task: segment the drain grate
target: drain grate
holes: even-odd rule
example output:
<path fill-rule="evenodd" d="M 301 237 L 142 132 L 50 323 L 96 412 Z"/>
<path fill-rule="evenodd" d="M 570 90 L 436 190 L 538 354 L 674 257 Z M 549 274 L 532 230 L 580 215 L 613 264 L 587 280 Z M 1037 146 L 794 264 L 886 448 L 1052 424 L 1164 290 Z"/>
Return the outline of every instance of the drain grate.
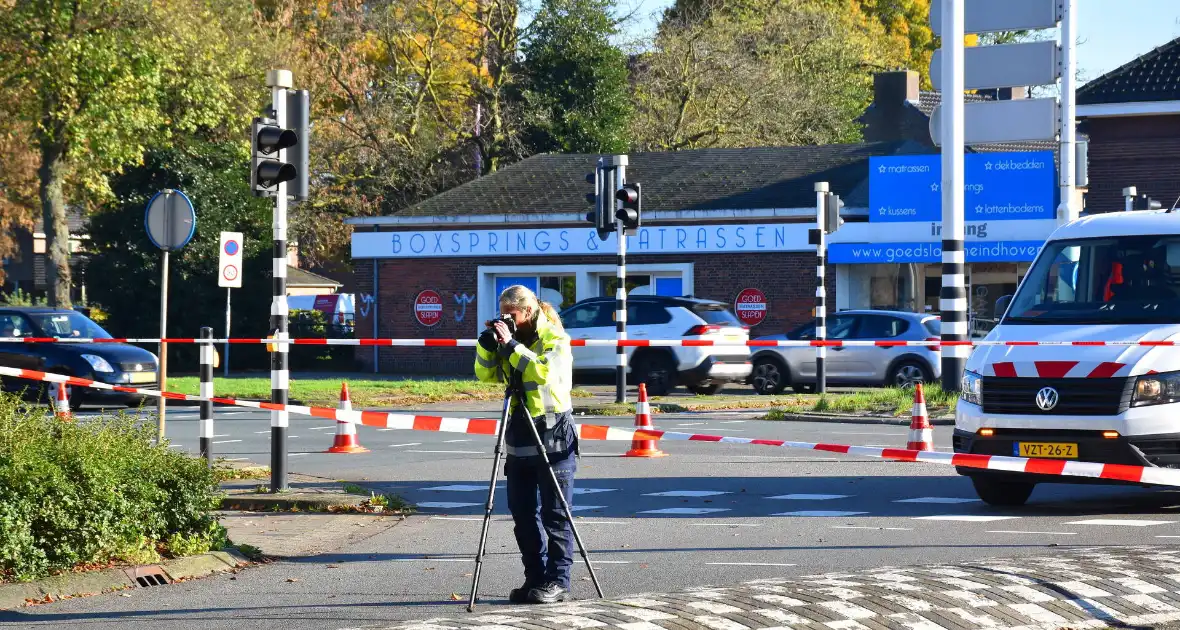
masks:
<path fill-rule="evenodd" d="M 161 567 L 157 565 L 151 565 L 125 569 L 125 574 L 141 587 L 148 587 L 164 585 L 170 583 L 170 579 Z"/>

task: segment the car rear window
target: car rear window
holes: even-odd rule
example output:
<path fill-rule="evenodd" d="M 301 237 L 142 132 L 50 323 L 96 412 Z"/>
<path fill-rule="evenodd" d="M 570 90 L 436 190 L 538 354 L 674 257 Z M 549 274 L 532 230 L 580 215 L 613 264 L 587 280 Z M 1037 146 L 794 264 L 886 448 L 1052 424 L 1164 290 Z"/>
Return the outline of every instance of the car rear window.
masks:
<path fill-rule="evenodd" d="M 708 324 L 742 327 L 743 325 L 739 319 L 723 305 L 719 305 L 702 304 L 692 306 L 692 311 Z"/>
<path fill-rule="evenodd" d="M 923 321 L 923 325 L 932 336 L 941 336 L 941 331 L 940 320 L 937 318 L 931 318 Z"/>

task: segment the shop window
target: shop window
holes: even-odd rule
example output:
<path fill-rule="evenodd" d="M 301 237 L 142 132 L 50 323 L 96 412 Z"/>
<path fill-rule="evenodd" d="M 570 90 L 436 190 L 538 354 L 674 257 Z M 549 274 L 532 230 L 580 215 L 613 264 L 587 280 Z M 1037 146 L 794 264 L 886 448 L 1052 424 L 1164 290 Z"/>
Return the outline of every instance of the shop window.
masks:
<path fill-rule="evenodd" d="M 651 288 L 651 275 L 634 275 L 628 274 L 625 279 L 627 295 L 635 294 L 638 295 L 648 295 L 652 293 Z M 611 276 L 603 275 L 599 277 L 600 296 L 605 297 L 614 297 L 618 286 L 618 278 L 612 274 Z"/>
<path fill-rule="evenodd" d="M 576 278 L 572 276 L 541 276 L 539 280 L 540 288 L 539 298 L 550 303 L 558 310 L 571 306 L 576 302 Z"/>

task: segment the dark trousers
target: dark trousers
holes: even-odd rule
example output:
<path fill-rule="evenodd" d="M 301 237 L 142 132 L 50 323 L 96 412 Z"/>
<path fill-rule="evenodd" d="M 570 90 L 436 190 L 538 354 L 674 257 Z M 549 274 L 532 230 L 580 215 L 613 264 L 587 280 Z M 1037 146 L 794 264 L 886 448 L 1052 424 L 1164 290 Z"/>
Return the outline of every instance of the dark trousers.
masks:
<path fill-rule="evenodd" d="M 508 507 L 514 522 L 514 532 L 522 558 L 527 583 L 533 587 L 549 582 L 558 582 L 567 590 L 570 586 L 570 572 L 573 561 L 574 541 L 571 527 L 543 463 L 538 465 L 509 461 L 506 470 Z M 572 510 L 576 457 L 571 456 L 551 464 L 561 491 Z"/>

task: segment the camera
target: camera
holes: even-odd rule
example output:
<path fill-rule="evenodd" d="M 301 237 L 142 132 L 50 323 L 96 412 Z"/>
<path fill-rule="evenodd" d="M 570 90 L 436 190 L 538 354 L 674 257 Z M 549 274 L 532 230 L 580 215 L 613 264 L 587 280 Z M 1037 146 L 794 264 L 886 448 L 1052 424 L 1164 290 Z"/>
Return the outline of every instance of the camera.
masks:
<path fill-rule="evenodd" d="M 486 321 L 485 325 L 488 329 L 492 329 L 496 321 L 503 321 L 507 326 L 510 334 L 515 334 L 517 329 L 515 320 L 512 315 L 502 314 L 496 318 Z"/>

